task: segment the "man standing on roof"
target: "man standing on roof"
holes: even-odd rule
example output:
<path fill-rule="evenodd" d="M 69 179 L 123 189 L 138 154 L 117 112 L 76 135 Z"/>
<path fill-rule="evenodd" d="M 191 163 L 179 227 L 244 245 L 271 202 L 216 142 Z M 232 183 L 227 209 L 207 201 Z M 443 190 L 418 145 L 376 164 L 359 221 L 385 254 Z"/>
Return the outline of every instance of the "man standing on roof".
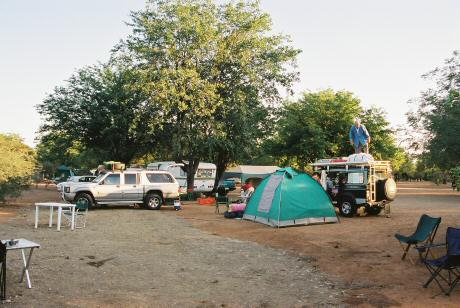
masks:
<path fill-rule="evenodd" d="M 369 152 L 369 144 L 371 140 L 371 139 L 370 135 L 365 126 L 361 124 L 361 120 L 359 118 L 355 118 L 355 123 L 351 128 L 349 133 L 349 137 L 351 145 L 354 146 L 355 152 L 356 154 L 364 152 L 368 154 Z"/>

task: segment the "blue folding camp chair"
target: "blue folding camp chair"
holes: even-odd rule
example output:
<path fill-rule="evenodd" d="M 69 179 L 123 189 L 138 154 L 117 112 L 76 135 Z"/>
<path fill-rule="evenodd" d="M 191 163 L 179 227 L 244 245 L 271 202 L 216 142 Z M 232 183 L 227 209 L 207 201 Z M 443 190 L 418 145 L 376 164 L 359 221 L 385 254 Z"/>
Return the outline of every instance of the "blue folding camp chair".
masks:
<path fill-rule="evenodd" d="M 6 298 L 6 244 L 3 244 L 0 240 L 0 300 L 5 300 Z"/>
<path fill-rule="evenodd" d="M 424 262 L 431 275 L 430 279 L 422 286 L 425 288 L 434 280 L 445 295 L 449 296 L 460 280 L 460 229 L 449 227 L 446 233 L 446 245 L 447 251 L 446 255 L 436 259 L 426 260 Z M 447 283 L 447 288 L 442 284 Z"/>
<path fill-rule="evenodd" d="M 441 221 L 441 218 L 431 217 L 425 214 L 423 214 L 420 219 L 415 232 L 411 236 L 406 236 L 399 234 L 395 234 L 396 239 L 400 242 L 404 252 L 402 256 L 402 260 L 404 260 L 412 244 L 418 250 L 420 258 L 423 261 L 422 253 L 423 249 L 426 245 L 430 245 L 433 241 L 437 231 L 439 225 Z M 403 244 L 407 245 L 405 248 Z"/>

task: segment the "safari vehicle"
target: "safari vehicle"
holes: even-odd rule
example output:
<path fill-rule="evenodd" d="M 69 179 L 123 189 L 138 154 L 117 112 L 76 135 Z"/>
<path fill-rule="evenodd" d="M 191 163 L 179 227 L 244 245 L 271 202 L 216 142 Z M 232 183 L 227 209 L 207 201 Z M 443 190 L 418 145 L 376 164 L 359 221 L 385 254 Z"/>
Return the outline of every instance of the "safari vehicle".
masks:
<path fill-rule="evenodd" d="M 179 198 L 179 185 L 175 178 L 168 172 L 162 171 L 153 171 L 138 169 L 128 169 L 124 171 L 114 171 L 99 175 L 91 183 L 76 183 L 64 186 L 63 193 L 63 197 L 66 201 L 73 202 L 77 202 L 83 199 L 87 201 L 90 207 L 97 205 L 119 205 L 142 204 L 146 209 L 157 210 L 167 201 Z"/>
<path fill-rule="evenodd" d="M 392 177 L 391 165 L 389 161 L 376 161 L 370 154 L 353 154 L 348 157 L 335 159 L 321 159 L 312 164 L 315 170 L 321 174 L 321 184 L 328 193 L 334 204 L 338 208 L 341 215 L 347 217 L 351 217 L 358 212 L 360 214 L 378 215 L 381 211 L 387 205 L 395 199 L 397 192 L 396 184 Z"/>

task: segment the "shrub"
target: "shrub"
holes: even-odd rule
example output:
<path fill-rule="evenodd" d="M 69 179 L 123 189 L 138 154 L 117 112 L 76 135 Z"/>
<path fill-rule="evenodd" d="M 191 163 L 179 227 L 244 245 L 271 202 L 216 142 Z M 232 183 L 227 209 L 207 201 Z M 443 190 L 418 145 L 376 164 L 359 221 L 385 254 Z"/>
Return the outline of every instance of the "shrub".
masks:
<path fill-rule="evenodd" d="M 456 186 L 457 191 L 460 191 L 460 165 L 456 167 L 455 167 L 450 170 L 451 179 L 452 181 L 452 185 L 455 189 Z"/>
<path fill-rule="evenodd" d="M 16 197 L 20 195 L 21 191 L 27 188 L 35 171 L 35 153 L 33 149 L 23 143 L 20 137 L 16 135 L 10 135 L 0 134 L 0 202 L 5 202 L 7 197 Z"/>

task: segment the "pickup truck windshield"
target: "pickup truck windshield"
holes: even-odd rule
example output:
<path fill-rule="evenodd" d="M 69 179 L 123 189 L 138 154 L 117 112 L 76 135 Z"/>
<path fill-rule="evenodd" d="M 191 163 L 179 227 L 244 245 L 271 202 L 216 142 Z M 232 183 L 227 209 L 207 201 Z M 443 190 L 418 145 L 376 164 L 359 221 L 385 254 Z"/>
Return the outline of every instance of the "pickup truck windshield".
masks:
<path fill-rule="evenodd" d="M 105 174 L 101 174 L 99 175 L 93 180 L 91 181 L 94 183 L 98 183 L 102 178 L 103 176 L 104 178 Z"/>

